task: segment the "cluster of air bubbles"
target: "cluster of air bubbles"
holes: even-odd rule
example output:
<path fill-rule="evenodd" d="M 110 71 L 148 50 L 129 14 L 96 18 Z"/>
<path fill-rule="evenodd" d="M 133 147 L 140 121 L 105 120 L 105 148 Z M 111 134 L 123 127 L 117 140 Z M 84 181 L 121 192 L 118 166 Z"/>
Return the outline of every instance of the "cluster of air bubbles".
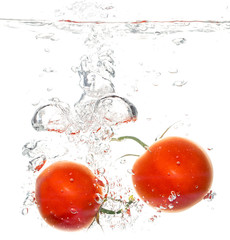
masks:
<path fill-rule="evenodd" d="M 23 215 L 27 215 L 29 211 L 29 208 L 35 204 L 35 192 L 27 192 L 25 199 L 23 203 L 22 209 L 22 213 Z"/>
<path fill-rule="evenodd" d="M 113 9 L 115 8 L 108 2 L 109 3 L 103 2 L 87 1 L 81 0 L 83 1 L 77 1 L 72 3 L 68 5 L 64 8 L 55 10 L 55 16 L 59 18 L 62 17 L 66 17 L 66 16 L 70 19 L 75 19 L 76 17 L 79 19 L 87 19 L 91 20 L 100 19 L 106 19 L 114 16 Z"/>
<path fill-rule="evenodd" d="M 35 160 L 38 159 L 50 159 L 58 157 L 63 156 L 68 152 L 68 149 L 64 146 L 62 145 L 60 141 L 56 140 L 51 141 L 45 140 L 34 140 L 27 142 L 22 148 L 22 155 L 27 157 L 30 159 L 30 163 L 34 163 L 31 165 L 36 166 L 34 165 L 35 161 L 37 163 L 39 162 Z M 59 145 L 59 147 L 57 150 L 57 145 Z M 31 160 L 35 159 L 34 160 L 34 161 Z"/>
<path fill-rule="evenodd" d="M 169 201 L 172 202 L 175 200 L 176 200 L 177 196 L 177 194 L 173 191 L 171 191 L 171 193 L 168 198 Z"/>
<path fill-rule="evenodd" d="M 57 41 L 58 40 L 54 33 L 41 33 L 39 34 L 38 34 L 34 37 L 37 39 L 44 39 L 53 41 Z"/>
<path fill-rule="evenodd" d="M 134 23 L 136 24 L 129 23 L 131 24 L 126 24 L 126 26 L 131 33 L 140 33 L 144 32 L 148 30 L 148 26 L 147 25 L 140 22 L 141 23 Z"/>
<path fill-rule="evenodd" d="M 110 94 L 115 92 L 114 83 L 113 85 L 112 80 L 115 76 L 113 53 L 112 49 L 96 54 L 91 55 L 93 56 L 83 56 L 81 59 L 80 66 L 77 68 L 71 68 L 76 72 L 78 72 L 80 79 L 79 83 L 85 95 L 92 97 L 101 97 L 106 94 Z"/>

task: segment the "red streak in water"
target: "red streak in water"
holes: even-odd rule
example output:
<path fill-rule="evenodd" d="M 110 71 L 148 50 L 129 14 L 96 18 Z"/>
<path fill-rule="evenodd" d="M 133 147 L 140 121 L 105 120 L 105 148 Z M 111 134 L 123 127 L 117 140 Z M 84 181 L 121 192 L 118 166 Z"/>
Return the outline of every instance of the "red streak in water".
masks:
<path fill-rule="evenodd" d="M 65 130 L 55 129 L 48 129 L 48 131 L 53 132 L 63 133 L 64 131 Z"/>
<path fill-rule="evenodd" d="M 34 172 L 38 171 L 43 167 L 47 160 L 46 159 L 42 161 L 42 163 L 35 167 L 35 168 Z"/>
<path fill-rule="evenodd" d="M 58 21 L 61 22 L 73 23 L 80 24 L 131 24 L 129 23 L 133 24 L 150 23 L 213 23 L 218 24 L 222 23 L 226 23 L 229 21 L 216 21 L 210 20 L 206 21 L 196 20 L 164 20 L 160 21 L 154 20 L 143 20 L 131 22 L 127 21 L 123 21 L 119 22 L 113 21 L 115 22 L 110 21 L 104 22 L 106 21 L 83 21 L 67 20 L 63 19 Z"/>

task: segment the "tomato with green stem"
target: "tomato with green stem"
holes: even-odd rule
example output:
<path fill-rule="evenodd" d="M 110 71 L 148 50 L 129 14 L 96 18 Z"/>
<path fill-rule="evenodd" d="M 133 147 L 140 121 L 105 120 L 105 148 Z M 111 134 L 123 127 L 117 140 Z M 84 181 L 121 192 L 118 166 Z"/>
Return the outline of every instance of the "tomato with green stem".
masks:
<path fill-rule="evenodd" d="M 149 147 L 143 142 L 136 138 L 128 136 L 117 138 L 112 141 L 121 141 L 125 139 L 133 139 L 147 150 L 144 154 L 137 159 L 133 166 L 132 170 L 133 172 L 132 179 L 135 190 L 142 200 L 151 206 L 168 212 L 175 212 L 185 210 L 191 207 L 203 199 L 210 189 L 213 179 L 213 168 L 210 159 L 204 150 L 195 143 L 187 139 L 179 137 L 167 137 L 159 140 Z M 163 134 L 160 138 L 161 138 L 165 135 Z"/>
<path fill-rule="evenodd" d="M 101 204 L 98 200 L 103 196 L 103 183 L 85 166 L 74 162 L 66 161 L 59 161 L 46 168 L 38 177 L 36 181 L 36 185 L 35 196 L 37 205 L 40 213 L 44 220 L 50 225 L 56 228 L 69 231 L 78 230 L 89 227 L 93 221 L 99 209 Z"/>

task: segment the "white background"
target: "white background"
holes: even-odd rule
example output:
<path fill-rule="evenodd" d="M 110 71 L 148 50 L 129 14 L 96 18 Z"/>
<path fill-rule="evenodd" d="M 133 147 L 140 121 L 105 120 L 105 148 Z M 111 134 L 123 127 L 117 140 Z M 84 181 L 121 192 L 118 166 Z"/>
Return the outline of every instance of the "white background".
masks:
<path fill-rule="evenodd" d="M 193 131 L 190 135 L 194 138 L 199 137 L 199 142 L 215 147 L 212 153 L 215 174 L 214 189 L 217 195 L 213 202 L 201 208 L 197 207 L 182 214 L 165 216 L 153 227 L 152 231 L 146 233 L 150 238 L 163 239 L 167 238 L 174 239 L 199 239 L 203 238 L 214 239 L 224 235 L 226 239 L 230 237 L 228 229 L 229 203 L 229 169 L 230 165 L 229 146 L 229 104 L 230 100 L 229 93 L 229 81 L 230 75 L 228 66 L 230 49 L 229 45 L 230 37 L 225 33 L 220 33 L 217 39 L 206 41 L 208 36 L 201 45 L 202 49 L 193 49 L 193 45 L 187 46 L 187 50 L 194 58 L 196 50 L 198 56 L 201 51 L 207 55 L 205 59 L 197 59 L 197 63 L 191 62 L 186 57 L 185 66 L 190 66 L 193 70 L 189 79 L 190 86 L 184 89 L 177 90 L 165 87 L 153 91 L 160 96 L 167 93 L 169 98 L 173 96 L 193 97 L 193 101 L 187 102 L 191 105 L 182 104 L 183 111 L 188 105 L 188 110 L 193 117 Z M 25 239 L 38 239 L 50 237 L 58 239 L 67 238 L 71 239 L 82 238 L 90 239 L 91 237 L 98 239 L 124 237 L 138 239 L 144 235 L 139 232 L 134 234 L 128 231 L 123 233 L 115 232 L 109 234 L 97 232 L 79 233 L 67 233 L 45 228 L 34 223 L 35 216 L 21 216 L 21 207 L 23 199 L 22 188 L 26 164 L 24 159 L 21 155 L 21 148 L 33 134 L 33 130 L 29 123 L 34 109 L 29 101 L 38 99 L 46 85 L 44 81 L 40 85 L 38 73 L 46 63 L 42 62 L 45 58 L 40 53 L 43 46 L 34 45 L 33 35 L 23 28 L 17 29 L 1 27 L 0 45 L 1 117 L 1 148 L 2 152 L 0 182 L 1 190 L 1 238 L 23 237 Z M 229 20 L 229 1 L 173 1 L 144 1 L 138 2 L 126 1 L 126 5 L 120 0 L 114 4 L 117 8 L 117 19 L 145 19 L 162 20 L 169 19 Z M 53 10 L 65 5 L 66 1 L 8 1 L 0 4 L 0 18 L 28 18 L 53 19 Z M 65 97 L 68 102 L 75 98 L 75 83 L 71 77 L 63 84 L 60 79 L 66 77 L 64 69 L 59 80 L 56 93 Z M 170 109 L 166 98 L 161 100 L 162 104 L 156 108 L 160 118 L 163 114 L 162 107 Z M 149 129 L 142 126 L 140 121 L 138 132 L 147 132 L 141 135 L 150 142 Z M 139 110 L 142 105 L 146 106 L 146 98 L 141 102 L 136 101 Z M 139 81 L 138 85 L 142 94 L 145 89 Z M 146 96 L 151 95 L 151 89 L 146 89 Z M 146 115 L 148 107 L 139 111 Z M 67 69 L 69 64 L 63 62 L 63 68 Z M 72 55 L 73 61 L 83 54 L 79 54 L 75 59 Z M 197 108 L 193 110 L 193 102 Z M 69 93 L 64 95 L 61 90 Z M 152 117 L 153 110 L 148 114 Z M 174 116 L 169 111 L 168 116 Z M 140 95 L 136 95 L 140 101 Z M 70 46 L 67 51 L 71 52 Z M 178 97 L 177 103 L 181 102 Z M 62 53 L 62 49 L 58 50 Z"/>

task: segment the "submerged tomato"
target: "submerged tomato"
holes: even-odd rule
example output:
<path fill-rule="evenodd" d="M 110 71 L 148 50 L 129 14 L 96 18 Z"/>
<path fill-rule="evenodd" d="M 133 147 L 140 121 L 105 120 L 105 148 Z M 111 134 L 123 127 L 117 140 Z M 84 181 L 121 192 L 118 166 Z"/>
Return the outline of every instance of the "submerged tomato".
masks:
<path fill-rule="evenodd" d="M 179 211 L 184 210 L 192 206 L 202 200 L 209 190 L 211 186 L 213 178 L 213 172 L 212 165 L 209 158 L 203 150 L 196 144 L 186 139 L 179 137 L 168 137 L 158 141 L 151 146 L 135 163 L 133 167 L 133 174 L 132 178 L 134 186 L 139 196 L 147 203 L 151 206 L 167 211 Z"/>
<path fill-rule="evenodd" d="M 98 200 L 102 195 L 102 182 L 96 178 L 94 174 L 89 169 L 83 165 L 67 161 L 61 161 L 51 165 L 42 172 L 38 177 L 36 181 L 36 187 L 35 196 L 38 208 L 41 215 L 46 222 L 52 226 L 64 230 L 79 230 L 88 227 L 94 219 L 100 207 Z"/>

